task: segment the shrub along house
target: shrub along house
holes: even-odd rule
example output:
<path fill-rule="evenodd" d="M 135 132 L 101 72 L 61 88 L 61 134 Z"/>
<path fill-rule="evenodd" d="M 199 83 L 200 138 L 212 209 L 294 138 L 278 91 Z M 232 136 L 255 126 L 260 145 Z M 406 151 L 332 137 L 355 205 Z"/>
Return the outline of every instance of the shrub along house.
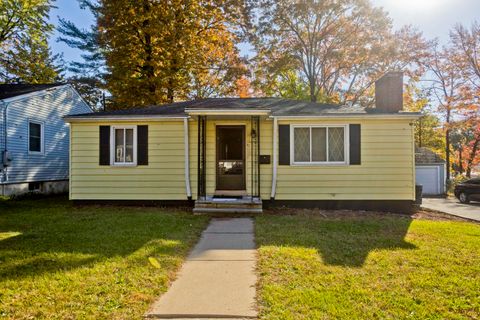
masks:
<path fill-rule="evenodd" d="M 263 205 L 301 206 L 331 208 L 373 209 L 397 211 L 410 210 L 415 198 L 415 177 L 413 121 L 420 115 L 402 111 L 403 74 L 398 72 L 388 74 L 376 82 L 376 108 L 367 109 L 356 106 L 342 106 L 272 98 L 220 98 L 181 102 L 139 109 L 86 114 L 66 117 L 71 129 L 70 200 L 154 201 L 165 204 L 189 201 L 195 204 L 194 212 L 261 212 Z"/>

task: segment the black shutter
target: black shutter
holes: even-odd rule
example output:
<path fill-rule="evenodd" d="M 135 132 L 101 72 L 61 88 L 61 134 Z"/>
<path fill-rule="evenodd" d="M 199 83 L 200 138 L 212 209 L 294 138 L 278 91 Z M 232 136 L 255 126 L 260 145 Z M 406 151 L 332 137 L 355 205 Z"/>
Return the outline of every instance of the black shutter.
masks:
<path fill-rule="evenodd" d="M 290 125 L 279 125 L 279 165 L 290 165 Z"/>
<path fill-rule="evenodd" d="M 148 126 L 146 125 L 141 125 L 137 126 L 137 165 L 148 165 Z"/>
<path fill-rule="evenodd" d="M 350 165 L 360 165 L 361 163 L 361 125 L 359 124 L 350 124 L 349 127 L 349 132 L 350 138 L 349 136 L 350 148 Z"/>
<path fill-rule="evenodd" d="M 99 165 L 110 165 L 110 126 L 100 126 L 99 129 L 100 136 L 99 143 Z"/>

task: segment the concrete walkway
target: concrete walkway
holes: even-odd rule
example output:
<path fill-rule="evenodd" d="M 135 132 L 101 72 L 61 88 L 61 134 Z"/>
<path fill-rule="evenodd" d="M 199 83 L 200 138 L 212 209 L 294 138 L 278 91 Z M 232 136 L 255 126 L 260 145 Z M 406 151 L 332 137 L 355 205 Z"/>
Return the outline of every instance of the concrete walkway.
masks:
<path fill-rule="evenodd" d="M 476 202 L 473 202 L 469 204 L 463 204 L 459 202 L 456 198 L 449 198 L 445 199 L 441 198 L 423 198 L 421 207 L 428 209 L 442 212 L 456 216 L 472 220 L 480 221 L 480 203 Z"/>
<path fill-rule="evenodd" d="M 167 292 L 156 301 L 146 315 L 147 318 L 188 319 L 243 319 L 256 318 L 255 293 L 256 277 L 255 273 L 256 253 L 254 239 L 253 220 L 249 218 L 234 218 L 230 219 L 213 219 L 202 235 L 200 240 L 188 257 L 176 279 Z"/>

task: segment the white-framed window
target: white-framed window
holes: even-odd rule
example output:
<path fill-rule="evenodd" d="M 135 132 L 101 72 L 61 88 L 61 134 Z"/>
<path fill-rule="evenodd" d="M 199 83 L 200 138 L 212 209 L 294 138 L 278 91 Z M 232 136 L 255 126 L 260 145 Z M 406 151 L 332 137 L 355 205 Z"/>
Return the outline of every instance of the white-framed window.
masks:
<path fill-rule="evenodd" d="M 348 164 L 348 125 L 292 125 L 290 133 L 290 155 L 291 159 L 290 163 L 296 165 L 311 165 L 334 164 L 343 165 Z"/>
<path fill-rule="evenodd" d="M 34 153 L 42 154 L 44 150 L 44 126 L 42 122 L 39 122 L 30 120 L 28 123 L 28 152 L 31 153 L 36 154 Z"/>
<path fill-rule="evenodd" d="M 137 126 L 112 126 L 111 128 L 110 155 L 111 159 L 110 160 L 111 165 L 116 166 L 135 166 L 137 163 Z"/>

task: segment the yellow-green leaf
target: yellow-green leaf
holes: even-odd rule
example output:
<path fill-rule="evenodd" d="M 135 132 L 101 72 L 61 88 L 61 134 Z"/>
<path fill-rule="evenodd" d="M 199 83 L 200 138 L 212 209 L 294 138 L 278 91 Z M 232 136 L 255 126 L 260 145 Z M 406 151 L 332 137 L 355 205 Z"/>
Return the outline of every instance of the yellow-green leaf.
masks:
<path fill-rule="evenodd" d="M 148 259 L 151 265 L 158 269 L 162 267 L 161 266 L 159 262 L 156 258 L 152 257 L 149 257 Z"/>

